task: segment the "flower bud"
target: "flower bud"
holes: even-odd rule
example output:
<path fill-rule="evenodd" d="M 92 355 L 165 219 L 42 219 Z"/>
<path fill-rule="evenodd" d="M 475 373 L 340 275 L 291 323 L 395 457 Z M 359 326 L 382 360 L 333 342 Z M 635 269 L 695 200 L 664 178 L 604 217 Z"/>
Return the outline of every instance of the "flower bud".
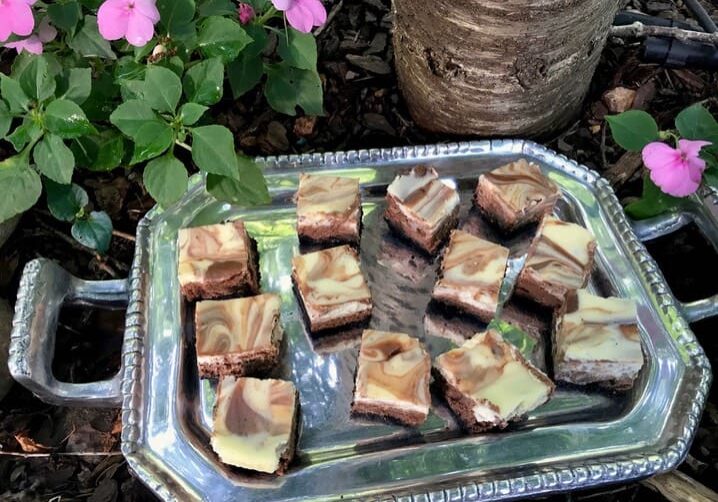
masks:
<path fill-rule="evenodd" d="M 238 14 L 239 20 L 242 25 L 246 25 L 253 20 L 255 16 L 255 12 L 253 8 L 250 4 L 246 3 L 240 3 L 238 9 Z"/>

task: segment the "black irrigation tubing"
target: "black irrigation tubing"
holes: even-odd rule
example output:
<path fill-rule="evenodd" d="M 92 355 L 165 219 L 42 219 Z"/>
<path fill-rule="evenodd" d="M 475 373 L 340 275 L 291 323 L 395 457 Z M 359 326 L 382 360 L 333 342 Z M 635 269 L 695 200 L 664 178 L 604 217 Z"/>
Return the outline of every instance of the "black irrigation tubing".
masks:
<path fill-rule="evenodd" d="M 718 29 L 713 19 L 709 15 L 703 7 L 698 0 L 684 0 L 684 2 L 689 9 L 694 15 L 699 23 L 706 32 L 711 33 L 715 33 Z"/>

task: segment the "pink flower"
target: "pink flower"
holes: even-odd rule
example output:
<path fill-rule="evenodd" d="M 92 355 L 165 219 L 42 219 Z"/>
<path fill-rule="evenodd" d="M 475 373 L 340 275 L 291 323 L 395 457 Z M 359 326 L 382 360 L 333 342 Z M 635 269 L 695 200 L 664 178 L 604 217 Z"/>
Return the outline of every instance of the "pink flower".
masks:
<path fill-rule="evenodd" d="M 240 3 L 238 9 L 238 16 L 241 24 L 245 25 L 252 21 L 255 16 L 255 12 L 253 8 L 250 4 L 244 3 Z"/>
<path fill-rule="evenodd" d="M 49 22 L 49 18 L 45 17 L 40 23 L 38 27 L 37 34 L 34 34 L 25 39 L 10 43 L 6 43 L 4 47 L 13 48 L 20 54 L 24 51 L 38 55 L 43 53 L 43 44 L 52 41 L 57 36 L 57 31 Z"/>
<path fill-rule="evenodd" d="M 161 19 L 154 0 L 106 0 L 100 7 L 98 11 L 98 23 L 100 35 L 107 40 L 117 40 L 124 37 L 132 45 L 138 47 L 144 46 L 154 36 L 154 25 Z"/>
<path fill-rule="evenodd" d="M 33 14 L 31 7 L 37 0 L 0 0 L 0 42 L 4 42 L 12 33 L 21 36 L 27 36 L 31 34 L 35 24 Z"/>
<path fill-rule="evenodd" d="M 705 161 L 698 156 L 701 148 L 711 144 L 710 142 L 681 139 L 678 143 L 678 148 L 674 149 L 662 142 L 652 142 L 645 146 L 642 151 L 643 162 L 649 170 L 651 179 L 663 192 L 676 197 L 683 197 L 693 194 L 698 188 L 701 182 L 702 174 L 706 167 Z"/>
<path fill-rule="evenodd" d="M 325 9 L 320 0 L 272 0 L 274 7 L 279 10 L 285 12 L 287 20 L 291 26 L 303 33 L 309 33 L 314 26 L 320 26 L 326 22 L 327 14 Z"/>

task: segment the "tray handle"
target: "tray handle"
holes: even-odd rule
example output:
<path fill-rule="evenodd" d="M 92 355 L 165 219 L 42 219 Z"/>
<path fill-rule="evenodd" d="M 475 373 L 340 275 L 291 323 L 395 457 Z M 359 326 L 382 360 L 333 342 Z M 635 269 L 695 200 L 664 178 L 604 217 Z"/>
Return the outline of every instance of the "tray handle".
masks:
<path fill-rule="evenodd" d="M 670 234 L 691 223 L 695 223 L 718 254 L 718 197 L 713 191 L 708 191 L 703 197 L 693 196 L 686 207 L 686 211 L 671 212 L 648 219 L 630 222 L 635 234 L 642 242 L 648 241 Z M 718 316 L 718 294 L 709 297 L 691 302 L 679 302 L 683 314 L 689 323 L 696 322 L 709 317 Z"/>
<path fill-rule="evenodd" d="M 54 352 L 58 316 L 63 305 L 84 305 L 102 307 L 126 307 L 128 300 L 128 281 L 124 279 L 103 281 L 88 281 L 77 278 L 52 261 L 41 258 L 29 262 L 23 272 L 18 293 L 9 352 L 9 370 L 14 379 L 34 393 L 40 400 L 56 405 L 94 407 L 120 407 L 122 398 L 121 391 L 122 369 L 109 380 L 85 383 L 70 383 L 58 381 L 53 375 L 51 365 Z"/>

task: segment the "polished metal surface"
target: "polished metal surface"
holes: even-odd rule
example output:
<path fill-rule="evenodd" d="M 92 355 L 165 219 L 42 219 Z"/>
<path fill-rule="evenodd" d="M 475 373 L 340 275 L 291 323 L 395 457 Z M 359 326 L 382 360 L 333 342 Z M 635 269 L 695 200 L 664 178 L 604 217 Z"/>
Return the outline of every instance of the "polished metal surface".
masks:
<path fill-rule="evenodd" d="M 675 467 L 684 458 L 697 427 L 711 379 L 709 363 L 683 316 L 715 315 L 711 305 L 702 310 L 676 302 L 655 263 L 634 234 L 608 183 L 587 169 L 534 143 L 504 140 L 263 159 L 273 201 L 271 206 L 245 210 L 215 201 L 204 192 L 200 178 L 192 178 L 190 191 L 176 207 L 164 212 L 153 210 L 138 228 L 136 255 L 129 281 L 129 299 L 122 371 L 123 417 L 122 450 L 134 472 L 163 499 L 183 501 L 348 499 L 427 500 L 495 500 L 589 487 L 652 475 Z M 358 333 L 342 333 L 318 339 L 308 334 L 290 282 L 291 257 L 300 250 L 296 239 L 294 206 L 291 201 L 300 172 L 337 172 L 361 178 L 364 214 L 361 257 L 375 303 L 372 328 L 405 331 L 422 338 L 434 356 L 452 346 L 452 333 L 475 328 L 427 305 L 438 265 L 390 233 L 381 217 L 385 189 L 398 170 L 419 162 L 432 162 L 446 181 L 456 184 L 462 196 L 462 225 L 483 225 L 469 206 L 478 174 L 520 156 L 539 162 L 564 195 L 556 210 L 562 218 L 582 223 L 595 235 L 599 245 L 591 287 L 603 293 L 635 298 L 640 304 L 639 319 L 648 361 L 634 389 L 626 394 L 611 394 L 590 388 L 560 387 L 552 400 L 506 431 L 469 436 L 462 433 L 439 396 L 433 395 L 433 409 L 426 423 L 416 430 L 349 416 Z M 285 334 L 282 363 L 274 375 L 294 381 L 301 395 L 301 427 L 297 456 L 288 473 L 281 477 L 255 475 L 223 466 L 209 447 L 215 383 L 197 377 L 190 306 L 181 299 L 177 278 L 176 239 L 178 228 L 221 221 L 241 217 L 258 243 L 263 290 L 280 293 Z M 504 243 L 512 249 L 510 272 L 502 288 L 502 299 L 508 299 L 531 235 L 523 235 Z M 716 209 L 696 199 L 678 219 L 697 222 L 704 232 L 710 231 L 705 214 Z M 644 239 L 679 226 L 670 217 L 639 226 Z M 27 355 L 28 330 L 17 327 L 16 365 Z M 15 325 L 33 326 L 33 314 L 21 315 L 19 308 Z M 534 356 L 541 362 L 545 341 Z"/>

